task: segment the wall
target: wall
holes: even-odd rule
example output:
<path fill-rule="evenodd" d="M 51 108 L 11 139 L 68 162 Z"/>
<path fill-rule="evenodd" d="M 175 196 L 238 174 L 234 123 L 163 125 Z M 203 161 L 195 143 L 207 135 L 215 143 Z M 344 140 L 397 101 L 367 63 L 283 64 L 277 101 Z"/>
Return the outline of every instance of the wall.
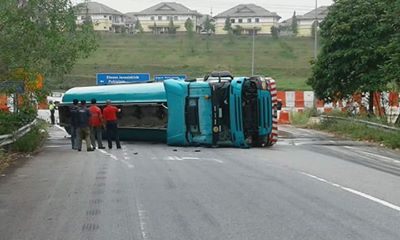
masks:
<path fill-rule="evenodd" d="M 186 32 L 185 23 L 188 18 L 192 19 L 194 27 L 194 31 L 196 31 L 196 25 L 197 25 L 199 20 L 198 20 L 197 16 L 193 15 L 181 15 L 177 16 L 178 20 L 174 20 L 174 16 L 176 16 L 177 15 L 162 15 L 162 20 L 158 20 L 158 16 L 153 16 L 155 20 L 151 20 L 152 16 L 148 15 L 149 16 L 138 16 L 138 18 L 143 28 L 144 32 L 153 32 L 153 27 L 155 22 L 158 28 L 159 27 L 166 27 L 166 29 L 169 25 L 170 21 L 167 17 L 172 17 L 174 24 L 175 27 L 179 27 L 175 30 L 178 32 Z"/>
<path fill-rule="evenodd" d="M 271 27 L 273 26 L 277 26 L 278 28 L 278 20 L 277 18 L 269 17 L 259 17 L 260 22 L 258 23 L 254 22 L 256 17 L 251 17 L 252 21 L 251 23 L 247 23 L 247 21 L 248 17 L 243 17 L 243 23 L 238 23 L 238 18 L 233 17 L 230 19 L 235 19 L 235 23 L 232 23 L 232 27 L 234 28 L 234 26 L 238 25 L 246 28 L 255 26 L 254 27 L 260 28 L 262 29 L 258 31 L 258 34 L 271 34 Z M 227 31 L 223 30 L 225 23 L 226 18 L 217 18 L 215 24 L 215 33 L 218 34 L 227 34 Z"/>

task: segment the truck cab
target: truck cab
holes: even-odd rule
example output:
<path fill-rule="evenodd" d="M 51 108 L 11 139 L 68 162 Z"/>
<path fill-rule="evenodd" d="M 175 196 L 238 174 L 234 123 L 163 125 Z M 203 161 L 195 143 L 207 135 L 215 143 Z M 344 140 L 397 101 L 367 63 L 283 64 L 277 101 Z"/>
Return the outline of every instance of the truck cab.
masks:
<path fill-rule="evenodd" d="M 183 81 L 167 80 L 164 83 L 168 105 L 168 112 L 167 143 L 171 145 L 205 145 L 216 146 L 233 145 L 237 147 L 264 146 L 270 144 L 269 142 L 273 126 L 273 109 L 271 92 L 268 88 L 268 84 L 267 80 L 261 77 L 234 77 L 228 72 L 213 72 L 205 77 L 202 81 Z"/>

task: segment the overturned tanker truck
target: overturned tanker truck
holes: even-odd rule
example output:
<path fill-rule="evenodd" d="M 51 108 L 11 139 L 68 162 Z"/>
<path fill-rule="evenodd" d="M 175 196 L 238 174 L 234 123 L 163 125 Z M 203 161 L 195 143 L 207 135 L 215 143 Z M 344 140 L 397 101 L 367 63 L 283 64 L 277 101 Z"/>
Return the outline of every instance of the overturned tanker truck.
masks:
<path fill-rule="evenodd" d="M 214 72 L 200 79 L 181 81 L 169 79 L 161 82 L 85 87 L 72 88 L 66 92 L 59 107 L 60 125 L 65 127 L 69 131 L 68 126 L 70 122 L 70 109 L 73 99 L 84 100 L 88 102 L 94 97 L 101 109 L 107 100 L 111 100 L 113 104 L 122 109 L 119 119 L 119 130 L 121 140 L 134 140 L 158 142 L 165 142 L 170 145 L 181 146 L 195 145 L 214 146 L 256 147 L 272 146 L 277 140 L 277 105 L 275 81 L 270 78 L 258 77 L 234 77 L 228 72 Z"/>

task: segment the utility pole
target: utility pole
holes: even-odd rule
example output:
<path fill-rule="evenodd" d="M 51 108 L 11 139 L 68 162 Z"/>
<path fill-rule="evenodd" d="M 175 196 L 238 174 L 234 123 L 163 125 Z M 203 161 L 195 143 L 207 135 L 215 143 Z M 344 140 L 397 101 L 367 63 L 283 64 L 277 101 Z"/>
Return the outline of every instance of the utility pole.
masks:
<path fill-rule="evenodd" d="M 252 68 L 251 75 L 254 76 L 254 72 L 255 58 L 255 32 L 256 28 L 254 25 L 253 30 L 253 38 L 252 53 Z"/>
<path fill-rule="evenodd" d="M 315 0 L 315 13 L 314 30 L 314 59 L 316 62 L 318 53 L 317 54 L 318 48 L 318 24 L 319 26 L 318 19 L 318 15 L 317 11 L 318 7 L 318 0 Z"/>

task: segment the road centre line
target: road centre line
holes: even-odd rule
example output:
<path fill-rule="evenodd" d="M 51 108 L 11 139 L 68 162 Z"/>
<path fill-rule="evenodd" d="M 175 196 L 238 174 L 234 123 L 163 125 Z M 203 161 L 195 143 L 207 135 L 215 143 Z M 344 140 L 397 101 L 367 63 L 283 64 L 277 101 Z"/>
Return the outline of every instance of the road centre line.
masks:
<path fill-rule="evenodd" d="M 299 173 L 306 176 L 319 181 L 330 185 L 341 189 L 345 191 L 349 192 L 367 199 L 377 203 L 384 206 L 400 212 L 400 206 L 398 206 L 396 205 L 383 200 L 370 195 L 353 189 L 348 187 L 343 186 L 329 181 L 325 179 L 319 177 L 308 173 L 299 171 Z"/>
<path fill-rule="evenodd" d="M 146 224 L 147 214 L 145 210 L 144 210 L 142 205 L 138 203 L 138 199 L 136 197 L 136 207 L 138 214 L 139 218 L 140 232 L 141 230 L 142 239 L 145 240 L 150 239 L 150 235 L 147 231 L 147 226 L 146 228 L 147 222 Z"/>

